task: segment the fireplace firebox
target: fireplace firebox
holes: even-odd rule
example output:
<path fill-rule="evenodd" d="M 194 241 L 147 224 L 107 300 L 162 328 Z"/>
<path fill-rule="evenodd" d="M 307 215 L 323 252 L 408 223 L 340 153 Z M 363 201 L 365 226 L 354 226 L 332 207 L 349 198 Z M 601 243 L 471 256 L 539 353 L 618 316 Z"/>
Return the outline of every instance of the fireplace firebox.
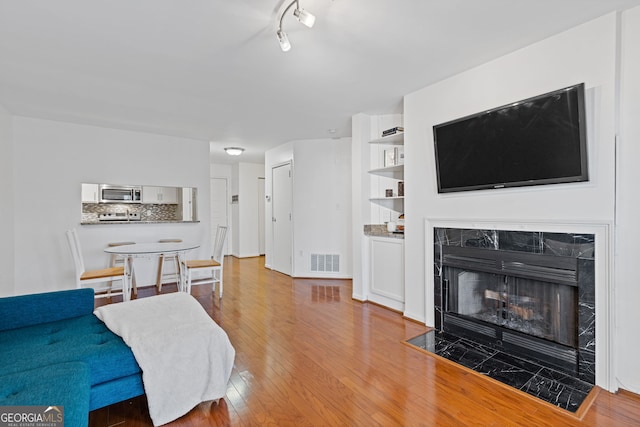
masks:
<path fill-rule="evenodd" d="M 436 325 L 437 329 L 498 349 L 503 352 L 527 359 L 582 380 L 591 384 L 595 382 L 594 235 L 577 234 L 437 228 L 435 235 L 435 283 Z"/>

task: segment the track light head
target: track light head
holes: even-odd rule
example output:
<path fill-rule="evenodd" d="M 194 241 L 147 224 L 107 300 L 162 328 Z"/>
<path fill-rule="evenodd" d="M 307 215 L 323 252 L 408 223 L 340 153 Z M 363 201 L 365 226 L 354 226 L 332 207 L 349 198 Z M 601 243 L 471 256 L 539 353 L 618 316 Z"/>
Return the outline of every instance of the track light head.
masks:
<path fill-rule="evenodd" d="M 293 13 L 294 15 L 298 20 L 298 21 L 309 28 L 312 28 L 314 24 L 316 19 L 314 15 L 308 12 L 303 9 L 300 9 L 296 8 Z"/>
<path fill-rule="evenodd" d="M 277 31 L 277 37 L 280 44 L 280 46 L 283 52 L 287 52 L 291 49 L 291 45 L 288 39 L 288 37 L 286 33 L 280 29 L 280 30 Z"/>

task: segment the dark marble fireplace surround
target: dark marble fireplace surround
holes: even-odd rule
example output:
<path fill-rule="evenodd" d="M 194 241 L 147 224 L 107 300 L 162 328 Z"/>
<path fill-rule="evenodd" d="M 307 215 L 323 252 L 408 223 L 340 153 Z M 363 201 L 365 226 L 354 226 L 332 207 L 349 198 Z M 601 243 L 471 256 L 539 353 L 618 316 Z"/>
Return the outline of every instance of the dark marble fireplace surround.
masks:
<path fill-rule="evenodd" d="M 501 380 L 500 376 L 506 376 L 506 383 L 569 410 L 575 411 L 595 382 L 595 234 L 444 228 L 434 228 L 434 269 L 435 335 L 414 344 L 471 368 L 478 367 L 480 372 Z M 529 366 L 522 375 L 504 375 L 496 365 L 504 363 L 507 368 Z M 493 363 L 493 372 L 482 372 Z"/>

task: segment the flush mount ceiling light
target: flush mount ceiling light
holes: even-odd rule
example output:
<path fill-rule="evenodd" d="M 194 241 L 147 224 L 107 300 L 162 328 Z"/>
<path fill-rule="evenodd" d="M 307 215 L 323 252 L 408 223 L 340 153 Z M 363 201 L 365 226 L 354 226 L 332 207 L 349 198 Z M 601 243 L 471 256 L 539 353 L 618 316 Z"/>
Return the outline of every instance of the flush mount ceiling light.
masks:
<path fill-rule="evenodd" d="M 295 8 L 293 14 L 298 20 L 302 24 L 310 28 L 314 25 L 316 19 L 314 15 L 308 12 L 303 9 L 300 9 L 298 0 L 294 0 L 288 5 L 280 17 L 278 30 L 276 34 L 281 48 L 285 52 L 290 50 L 291 46 L 286 33 L 282 29 L 282 22 L 284 17 L 295 3 Z"/>
<path fill-rule="evenodd" d="M 244 151 L 245 150 L 244 148 L 236 147 L 226 147 L 224 149 L 227 154 L 233 156 L 237 156 L 241 155 Z"/>

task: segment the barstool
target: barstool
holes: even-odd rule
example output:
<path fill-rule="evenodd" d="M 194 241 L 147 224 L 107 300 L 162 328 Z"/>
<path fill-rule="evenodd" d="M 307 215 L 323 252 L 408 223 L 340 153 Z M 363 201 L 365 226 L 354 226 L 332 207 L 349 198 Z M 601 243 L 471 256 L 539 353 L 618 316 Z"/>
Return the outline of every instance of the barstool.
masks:
<path fill-rule="evenodd" d="M 180 285 L 180 266 L 178 257 L 176 254 L 170 255 L 160 254 L 159 259 L 159 264 L 157 280 L 157 289 L 159 293 L 162 289 L 163 279 L 169 279 L 167 278 L 175 279 L 179 289 Z M 175 268 L 175 273 L 164 274 L 164 266 L 165 260 L 170 260 L 174 262 Z M 162 243 L 181 243 L 183 239 L 161 239 L 157 242 Z"/>
<path fill-rule="evenodd" d="M 111 254 L 110 261 L 110 267 L 125 266 L 126 261 L 126 257 L 122 255 L 115 254 Z M 131 282 L 134 294 L 137 296 L 137 287 L 136 283 L 135 274 L 133 270 L 133 265 L 131 265 Z M 115 247 L 119 246 L 135 244 L 135 242 L 112 242 L 108 243 L 108 247 Z"/>

